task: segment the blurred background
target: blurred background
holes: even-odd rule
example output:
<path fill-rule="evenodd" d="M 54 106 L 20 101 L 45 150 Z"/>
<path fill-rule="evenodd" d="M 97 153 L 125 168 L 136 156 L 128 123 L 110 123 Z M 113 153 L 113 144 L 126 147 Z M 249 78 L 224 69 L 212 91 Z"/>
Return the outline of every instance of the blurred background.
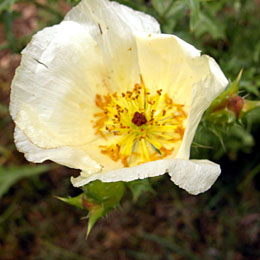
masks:
<path fill-rule="evenodd" d="M 72 187 L 69 180 L 70 175 L 77 175 L 78 171 L 59 166 L 50 162 L 40 165 L 28 163 L 16 149 L 13 142 L 13 133 L 14 125 L 8 113 L 10 84 L 21 58 L 19 54 L 29 41 L 34 33 L 43 28 L 60 22 L 66 13 L 78 1 L 54 0 L 0 0 L 0 197 L 0 260 L 22 259 L 31 260 L 97 260 L 101 259 L 122 260 L 209 260 L 213 259 L 226 260 L 260 260 L 260 138 L 259 134 L 260 122 L 260 108 L 255 108 L 238 118 L 226 110 L 221 118 L 209 115 L 204 117 L 196 133 L 191 152 L 193 158 L 208 158 L 220 164 L 223 172 L 211 190 L 201 195 L 193 196 L 175 186 L 166 175 L 162 177 L 149 180 L 152 188 L 141 194 L 138 199 L 133 199 L 131 192 L 127 192 L 119 206 L 96 224 L 87 240 L 84 240 L 87 222 L 84 212 L 56 199 L 55 196 L 76 196 L 80 191 Z M 239 95 L 249 100 L 260 100 L 260 0 L 123 0 L 119 2 L 150 14 L 159 21 L 163 32 L 175 34 L 216 59 L 229 80 L 234 81 L 240 70 L 243 69 L 239 90 Z"/>

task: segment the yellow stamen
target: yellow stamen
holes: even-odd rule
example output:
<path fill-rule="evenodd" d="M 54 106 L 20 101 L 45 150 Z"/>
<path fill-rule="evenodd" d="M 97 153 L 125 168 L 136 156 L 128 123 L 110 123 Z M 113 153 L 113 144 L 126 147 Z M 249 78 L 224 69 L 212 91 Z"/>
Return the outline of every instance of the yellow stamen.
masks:
<path fill-rule="evenodd" d="M 116 161 L 120 160 L 123 164 L 126 167 L 154 160 L 158 160 L 171 155 L 177 142 L 182 140 L 185 130 L 183 124 L 188 115 L 184 110 L 184 105 L 177 104 L 161 89 L 157 90 L 155 95 L 151 95 L 144 83 L 141 76 L 141 83 L 135 85 L 132 91 L 128 91 L 120 94 L 116 93 L 110 94 L 104 96 L 96 95 L 96 105 L 101 111 L 93 116 L 97 119 L 93 121 L 93 126 L 96 130 L 96 134 L 102 136 L 109 144 L 100 147 L 102 153 L 109 156 L 112 160 Z M 111 142 L 108 141 L 111 136 Z"/>

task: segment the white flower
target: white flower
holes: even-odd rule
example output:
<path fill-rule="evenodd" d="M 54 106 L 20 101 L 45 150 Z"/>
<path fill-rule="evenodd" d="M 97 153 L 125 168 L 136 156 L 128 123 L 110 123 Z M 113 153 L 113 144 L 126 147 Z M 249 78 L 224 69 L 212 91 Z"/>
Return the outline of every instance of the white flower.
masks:
<path fill-rule="evenodd" d="M 128 181 L 161 175 L 167 172 L 174 183 L 192 194 L 203 192 L 210 188 L 220 173 L 220 167 L 209 161 L 188 160 L 192 140 L 202 115 L 212 101 L 227 85 L 227 80 L 214 60 L 206 55 L 201 56 L 199 51 L 174 35 L 161 34 L 158 22 L 150 16 L 116 3 L 105 0 L 83 0 L 80 4 L 71 10 L 60 24 L 44 29 L 36 34 L 29 45 L 23 50 L 21 64 L 17 70 L 12 85 L 10 108 L 11 115 L 16 124 L 15 141 L 18 150 L 24 153 L 27 160 L 38 163 L 49 159 L 60 164 L 81 170 L 81 176 L 71 179 L 73 185 L 78 187 L 96 179 L 106 182 Z"/>

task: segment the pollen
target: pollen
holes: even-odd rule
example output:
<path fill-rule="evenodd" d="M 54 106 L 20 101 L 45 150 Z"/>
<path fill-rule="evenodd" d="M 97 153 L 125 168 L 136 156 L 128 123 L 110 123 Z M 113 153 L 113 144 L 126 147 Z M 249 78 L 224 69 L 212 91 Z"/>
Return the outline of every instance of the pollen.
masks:
<path fill-rule="evenodd" d="M 140 83 L 136 84 L 131 91 L 127 91 L 123 93 L 114 93 L 106 95 L 96 95 L 96 105 L 100 111 L 94 115 L 93 126 L 96 130 L 96 134 L 105 139 L 105 145 L 100 146 L 101 152 L 115 161 L 120 161 L 126 167 L 132 166 L 147 162 L 164 158 L 171 155 L 176 150 L 177 144 L 181 142 L 183 138 L 185 130 L 184 123 L 187 118 L 184 105 L 175 103 L 173 99 L 161 89 L 156 90 L 153 94 L 144 84 L 142 77 L 140 77 Z"/>

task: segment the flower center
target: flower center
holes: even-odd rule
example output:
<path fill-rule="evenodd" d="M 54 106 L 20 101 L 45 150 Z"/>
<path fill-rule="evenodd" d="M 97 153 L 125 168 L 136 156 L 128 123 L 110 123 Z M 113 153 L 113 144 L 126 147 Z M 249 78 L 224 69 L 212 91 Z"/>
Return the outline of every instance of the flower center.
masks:
<path fill-rule="evenodd" d="M 96 134 L 102 136 L 106 141 L 107 145 L 100 146 L 101 152 L 115 161 L 121 161 L 125 167 L 131 166 L 150 161 L 161 159 L 173 153 L 178 144 L 183 138 L 185 129 L 183 124 L 187 116 L 183 108 L 184 105 L 174 103 L 172 99 L 161 89 L 156 91 L 156 95 L 151 95 L 141 78 L 141 83 L 134 86 L 133 90 L 121 94 L 115 93 L 102 96 L 96 94 L 96 105 L 102 111 L 94 115 L 95 119 L 92 126 L 96 129 Z"/>
<path fill-rule="evenodd" d="M 144 114 L 143 113 L 135 112 L 134 116 L 132 120 L 132 121 L 135 125 L 140 126 L 147 123 L 147 120 Z"/>

